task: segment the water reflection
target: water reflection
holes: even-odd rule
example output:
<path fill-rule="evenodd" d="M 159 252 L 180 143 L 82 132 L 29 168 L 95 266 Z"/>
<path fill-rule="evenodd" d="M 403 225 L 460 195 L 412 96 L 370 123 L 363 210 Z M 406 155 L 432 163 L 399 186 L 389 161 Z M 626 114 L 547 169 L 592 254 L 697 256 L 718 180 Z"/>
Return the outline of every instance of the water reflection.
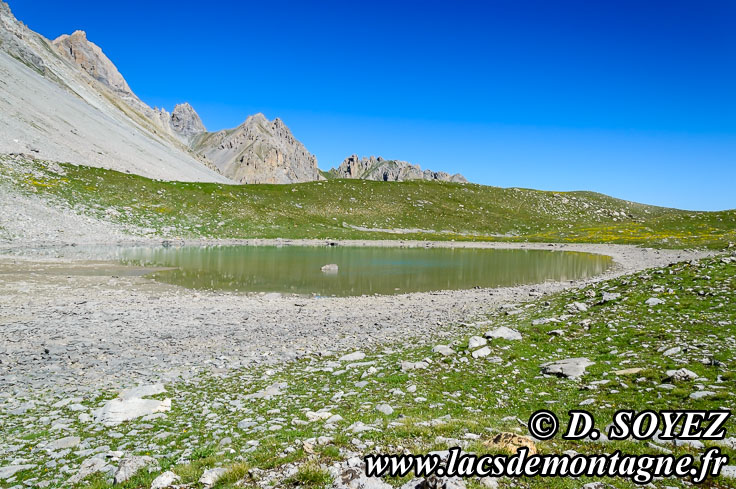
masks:
<path fill-rule="evenodd" d="M 543 282 L 547 280 L 570 280 L 593 276 L 603 272 L 612 264 L 609 257 L 585 253 L 536 250 L 502 250 L 345 247 L 255 246 L 190 246 L 186 247 L 127 248 L 121 251 L 121 258 L 124 263 L 177 268 L 154 273 L 152 277 L 160 281 L 192 288 L 255 292 L 269 292 L 345 296 L 369 294 L 388 294 L 449 289 L 504 286 Z M 340 270 L 333 274 L 322 273 L 321 266 L 336 263 Z"/>

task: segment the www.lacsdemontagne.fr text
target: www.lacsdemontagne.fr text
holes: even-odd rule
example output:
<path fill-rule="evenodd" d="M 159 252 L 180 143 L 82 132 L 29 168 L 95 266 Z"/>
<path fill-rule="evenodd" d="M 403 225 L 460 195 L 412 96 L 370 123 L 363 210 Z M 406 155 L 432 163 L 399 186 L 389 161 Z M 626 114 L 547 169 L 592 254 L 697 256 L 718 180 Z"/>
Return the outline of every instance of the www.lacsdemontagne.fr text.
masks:
<path fill-rule="evenodd" d="M 620 478 L 628 479 L 637 484 L 647 484 L 655 478 L 665 477 L 692 478 L 693 483 L 700 483 L 710 476 L 714 477 L 719 475 L 722 467 L 728 463 L 728 457 L 722 454 L 718 448 L 710 448 L 700 458 L 700 465 L 695 465 L 697 458 L 688 454 L 677 457 L 671 454 L 643 455 L 629 455 L 616 451 L 610 454 L 583 455 L 549 454 L 529 454 L 528 448 L 520 448 L 515 455 L 479 455 L 462 452 L 461 447 L 450 448 L 446 463 L 439 454 L 413 454 L 399 455 L 373 454 L 365 457 L 366 473 L 369 477 L 393 476 L 404 477 L 412 473 L 419 477 L 437 476 L 458 477 L 578 477 L 582 476 Z"/>

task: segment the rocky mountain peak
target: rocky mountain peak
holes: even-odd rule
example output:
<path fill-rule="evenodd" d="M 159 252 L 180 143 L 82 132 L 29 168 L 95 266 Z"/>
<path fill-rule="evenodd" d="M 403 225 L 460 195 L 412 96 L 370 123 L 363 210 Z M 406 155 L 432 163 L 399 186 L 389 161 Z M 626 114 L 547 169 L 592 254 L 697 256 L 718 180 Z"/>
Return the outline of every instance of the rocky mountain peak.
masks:
<path fill-rule="evenodd" d="M 213 162 L 220 170 L 222 174 L 240 183 L 292 183 L 318 180 L 321 176 L 318 169 L 316 157 L 307 151 L 303 144 L 295 138 L 288 127 L 279 118 L 269 121 L 264 114 L 258 113 L 248 117 L 241 125 L 234 129 L 202 134 L 195 137 L 192 141 L 192 148 Z"/>
<path fill-rule="evenodd" d="M 0 0 L 0 14 L 6 15 L 7 16 L 11 16 L 13 15 L 8 4 L 2 0 Z"/>
<path fill-rule="evenodd" d="M 464 176 L 457 174 L 451 175 L 445 172 L 437 172 L 429 170 L 422 171 L 419 165 L 397 160 L 387 160 L 379 156 L 372 156 L 360 158 L 354 154 L 345 159 L 338 168 L 330 170 L 331 174 L 338 178 L 345 178 L 384 181 L 401 181 L 414 180 L 443 181 L 463 183 L 467 182 Z"/>
<path fill-rule="evenodd" d="M 132 91 L 123 77 L 115 66 L 97 45 L 88 40 L 85 31 L 78 30 L 70 35 L 63 35 L 55 39 L 52 43 L 64 57 L 73 62 L 95 79 L 116 91 L 132 95 Z"/>
<path fill-rule="evenodd" d="M 205 127 L 195 109 L 187 102 L 176 105 L 170 117 L 171 126 L 175 132 L 187 138 L 190 138 L 198 134 L 206 132 Z"/>

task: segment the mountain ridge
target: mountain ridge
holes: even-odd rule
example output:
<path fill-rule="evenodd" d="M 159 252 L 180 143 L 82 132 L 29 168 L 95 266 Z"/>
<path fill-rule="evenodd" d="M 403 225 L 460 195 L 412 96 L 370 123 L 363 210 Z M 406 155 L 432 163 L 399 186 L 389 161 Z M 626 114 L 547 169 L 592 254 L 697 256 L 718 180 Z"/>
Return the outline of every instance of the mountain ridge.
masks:
<path fill-rule="evenodd" d="M 461 183 L 468 183 L 467 179 L 459 173 L 452 175 L 443 171 L 421 170 L 420 165 L 398 160 L 387 160 L 379 156 L 373 156 L 360 158 L 354 154 L 345 159 L 338 167 L 330 170 L 329 174 L 335 178 L 342 178 L 384 181 L 404 181 L 415 180 L 438 181 Z"/>
<path fill-rule="evenodd" d="M 314 157 L 293 135 L 280 119 L 264 122 L 267 131 L 258 131 L 248 125 L 249 118 L 239 126 L 224 132 L 223 145 L 237 147 L 239 138 L 253 143 L 250 151 L 245 146 L 230 156 L 228 148 L 191 143 L 209 134 L 194 108 L 186 102 L 176 105 L 171 113 L 164 109 L 152 108 L 139 99 L 112 61 L 106 56 L 102 48 L 89 40 L 85 32 L 81 30 L 59 36 L 52 41 L 31 30 L 15 18 L 8 4 L 0 0 L 0 72 L 7 81 L 0 89 L 0 154 L 27 154 L 48 159 L 135 173 L 146 177 L 172 180 L 253 183 L 294 183 L 317 180 L 321 177 Z M 228 178 L 224 172 L 236 179 Z"/>

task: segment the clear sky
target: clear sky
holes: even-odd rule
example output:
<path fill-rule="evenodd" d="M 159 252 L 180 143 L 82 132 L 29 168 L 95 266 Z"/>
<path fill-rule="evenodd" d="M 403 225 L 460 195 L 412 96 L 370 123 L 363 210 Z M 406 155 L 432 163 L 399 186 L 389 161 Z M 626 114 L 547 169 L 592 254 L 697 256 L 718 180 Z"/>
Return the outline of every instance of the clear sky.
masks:
<path fill-rule="evenodd" d="M 420 163 L 423 168 L 461 173 L 476 183 L 558 190 L 592 190 L 635 201 L 691 209 L 736 209 L 736 0 L 594 1 L 505 0 L 476 2 L 450 1 L 238 1 L 130 0 L 126 2 L 35 0 L 8 0 L 17 17 L 48 38 L 81 29 L 107 53 L 143 102 L 171 110 L 176 102 L 190 101 L 210 131 L 239 125 L 250 113 L 263 112 L 270 118 L 280 116 L 327 170 L 351 154 L 374 155 Z"/>

